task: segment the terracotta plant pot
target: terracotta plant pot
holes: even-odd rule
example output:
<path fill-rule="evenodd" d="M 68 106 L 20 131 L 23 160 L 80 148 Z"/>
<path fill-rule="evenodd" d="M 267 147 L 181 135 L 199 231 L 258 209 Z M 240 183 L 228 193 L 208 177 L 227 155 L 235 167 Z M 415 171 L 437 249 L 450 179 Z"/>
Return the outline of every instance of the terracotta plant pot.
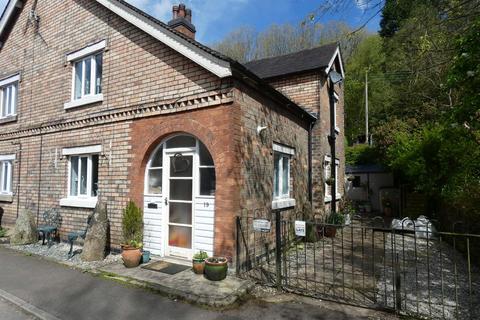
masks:
<path fill-rule="evenodd" d="M 205 260 L 203 259 L 192 259 L 192 267 L 195 274 L 204 274 L 205 266 Z"/>
<path fill-rule="evenodd" d="M 124 264 L 127 268 L 131 268 L 139 266 L 140 262 L 142 258 L 142 253 L 140 248 L 136 248 L 131 246 L 122 246 L 122 257 Z"/>
<path fill-rule="evenodd" d="M 324 236 L 327 237 L 332 238 L 336 236 L 336 227 L 332 226 L 325 226 L 324 229 Z"/>
<path fill-rule="evenodd" d="M 220 281 L 226 278 L 227 274 L 228 266 L 228 261 L 226 258 L 222 257 L 211 257 L 213 258 L 209 258 L 205 259 L 205 276 L 208 280 L 215 281 Z"/>

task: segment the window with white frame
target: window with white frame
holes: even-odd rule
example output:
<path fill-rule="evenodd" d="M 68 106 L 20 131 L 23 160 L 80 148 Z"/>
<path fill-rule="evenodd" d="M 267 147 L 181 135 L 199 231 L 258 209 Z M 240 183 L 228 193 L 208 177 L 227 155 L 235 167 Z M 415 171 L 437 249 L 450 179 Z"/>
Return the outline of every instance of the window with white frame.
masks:
<path fill-rule="evenodd" d="M 6 156 L 0 156 L 0 194 L 6 195 L 10 195 L 14 192 L 12 190 L 13 172 L 13 160 L 15 159 L 15 155 L 8 155 Z"/>
<path fill-rule="evenodd" d="M 275 210 L 280 208 L 294 206 L 295 200 L 291 198 L 291 159 L 294 154 L 294 149 L 280 144 L 274 144 L 273 147 L 274 161 L 273 184 L 273 200 L 272 205 Z"/>
<path fill-rule="evenodd" d="M 107 41 L 102 41 L 73 53 L 67 55 L 67 60 L 72 63 L 73 68 L 72 77 L 72 88 L 71 101 L 65 104 L 65 108 L 70 108 L 87 104 L 101 101 L 103 100 L 102 87 L 103 63 L 103 51 Z"/>
<path fill-rule="evenodd" d="M 64 206 L 94 208 L 97 202 L 99 175 L 99 156 L 102 150 L 102 145 L 94 145 L 90 146 L 69 148 L 63 148 L 62 155 L 67 157 L 68 161 L 68 174 L 67 197 L 60 200 L 60 205 Z"/>
<path fill-rule="evenodd" d="M 98 164 L 99 156 L 95 154 L 90 155 L 86 155 L 70 156 L 69 184 L 69 197 L 82 197 L 86 198 L 91 197 L 97 197 L 98 189 Z"/>
<path fill-rule="evenodd" d="M 333 182 L 331 178 L 331 156 L 327 155 L 324 159 L 324 170 L 325 192 L 325 201 L 331 201 L 332 197 L 332 189 L 334 189 L 337 197 L 338 199 L 339 197 L 338 186 L 339 182 L 338 179 L 339 165 L 339 161 L 337 158 L 335 161 L 335 184 L 334 188 L 332 187 Z"/>
<path fill-rule="evenodd" d="M 334 129 L 338 134 L 340 132 L 337 121 L 337 112 L 339 97 L 335 92 L 334 94 L 334 106 L 333 110 L 334 114 L 333 116 L 334 120 Z"/>
<path fill-rule="evenodd" d="M 17 112 L 18 91 L 19 75 L 17 75 L 0 81 L 0 118 L 5 118 L 15 116 Z"/>

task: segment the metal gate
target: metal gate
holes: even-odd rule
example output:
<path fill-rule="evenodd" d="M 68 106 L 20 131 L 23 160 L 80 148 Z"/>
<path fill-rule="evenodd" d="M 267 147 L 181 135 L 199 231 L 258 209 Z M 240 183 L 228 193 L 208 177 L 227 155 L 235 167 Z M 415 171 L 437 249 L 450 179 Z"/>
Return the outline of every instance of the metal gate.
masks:
<path fill-rule="evenodd" d="M 280 214 L 270 213 L 262 216 L 257 213 L 251 216 L 246 216 L 237 220 L 237 272 L 240 276 L 252 278 L 263 284 L 277 286 L 288 291 L 329 300 L 372 308 L 391 310 L 402 314 L 444 319 L 480 319 L 480 313 L 476 307 L 480 302 L 480 273 L 478 268 L 480 244 L 480 235 L 448 232 L 429 232 L 416 226 L 400 229 L 385 228 L 383 219 L 354 219 L 349 226 L 339 226 L 306 221 L 306 236 L 296 236 L 295 231 L 295 218 L 278 218 Z M 259 218 L 271 221 L 272 227 L 269 233 L 253 231 L 253 221 Z"/>

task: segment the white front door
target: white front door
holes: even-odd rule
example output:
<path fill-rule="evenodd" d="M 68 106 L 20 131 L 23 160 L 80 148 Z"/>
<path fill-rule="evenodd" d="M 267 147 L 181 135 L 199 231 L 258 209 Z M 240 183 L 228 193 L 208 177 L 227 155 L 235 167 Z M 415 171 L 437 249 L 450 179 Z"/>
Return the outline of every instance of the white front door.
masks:
<path fill-rule="evenodd" d="M 164 159 L 164 190 L 165 200 L 164 215 L 166 223 L 165 227 L 166 243 L 165 254 L 168 256 L 191 259 L 193 254 L 193 231 L 194 219 L 193 210 L 194 188 L 196 184 L 196 175 L 194 170 L 195 152 L 166 152 Z"/>
<path fill-rule="evenodd" d="M 144 213 L 144 247 L 156 255 L 190 259 L 195 252 L 206 251 L 208 255 L 213 255 L 214 237 L 215 190 L 216 183 L 215 170 L 212 158 L 206 147 L 198 140 L 191 136 L 185 135 L 175 135 L 159 145 L 152 154 L 147 164 L 145 175 Z"/>

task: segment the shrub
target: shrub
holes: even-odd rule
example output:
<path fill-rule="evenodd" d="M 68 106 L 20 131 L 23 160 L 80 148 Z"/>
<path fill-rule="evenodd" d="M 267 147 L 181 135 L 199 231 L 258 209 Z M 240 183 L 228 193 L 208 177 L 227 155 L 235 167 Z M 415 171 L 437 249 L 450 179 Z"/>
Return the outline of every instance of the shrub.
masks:
<path fill-rule="evenodd" d="M 198 260 L 204 260 L 208 258 L 208 254 L 205 251 L 201 251 L 197 253 L 193 256 L 193 259 Z"/>
<path fill-rule="evenodd" d="M 2 228 L 1 226 L 0 228 L 0 238 L 3 237 L 5 237 L 6 233 L 7 230 Z"/>
<path fill-rule="evenodd" d="M 143 215 L 142 210 L 132 201 L 130 201 L 124 210 L 122 221 L 122 226 L 123 236 L 125 244 L 136 247 L 141 247 L 141 243 L 143 238 Z"/>

